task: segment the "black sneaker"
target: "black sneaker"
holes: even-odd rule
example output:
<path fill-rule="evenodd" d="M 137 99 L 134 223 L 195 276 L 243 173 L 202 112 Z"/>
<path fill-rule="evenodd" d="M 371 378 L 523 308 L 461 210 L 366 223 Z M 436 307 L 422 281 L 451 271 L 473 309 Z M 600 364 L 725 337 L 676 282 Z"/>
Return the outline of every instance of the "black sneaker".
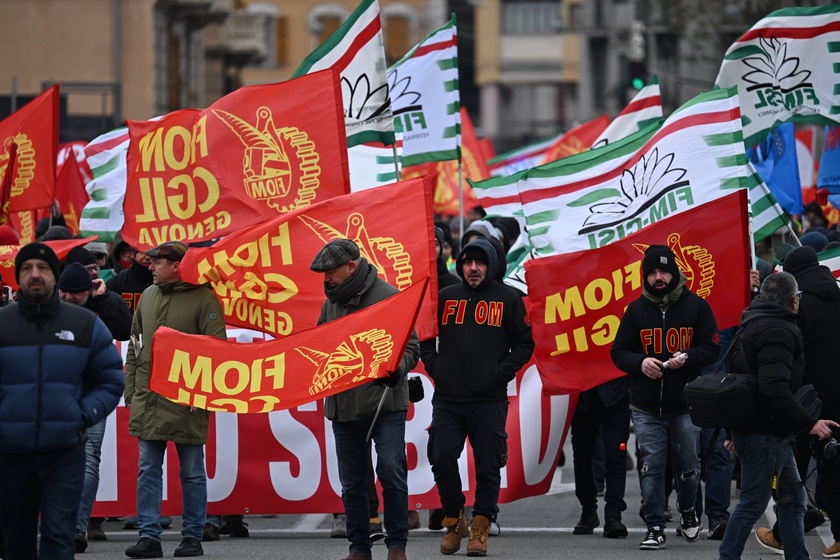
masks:
<path fill-rule="evenodd" d="M 200 540 L 192 537 L 188 537 L 183 539 L 174 552 L 174 557 L 187 557 L 202 556 L 204 553 Z"/>
<path fill-rule="evenodd" d="M 83 553 L 87 548 L 88 544 L 87 540 L 86 535 L 83 531 L 77 530 L 74 537 L 75 553 Z"/>
<path fill-rule="evenodd" d="M 825 518 L 818 508 L 808 507 L 804 515 L 804 531 L 806 534 L 815 528 L 825 523 Z"/>
<path fill-rule="evenodd" d="M 682 538 L 688 542 L 694 542 L 699 538 L 702 527 L 700 520 L 696 516 L 694 508 L 685 511 L 679 510 L 681 522 L 678 533 Z"/>
<path fill-rule="evenodd" d="M 606 520 L 603 534 L 604 538 L 612 538 L 610 539 L 625 538 L 628 536 L 628 531 L 625 525 L 622 523 L 620 519 L 611 518 Z"/>
<path fill-rule="evenodd" d="M 655 526 L 648 528 L 646 536 L 639 546 L 640 550 L 658 550 L 664 548 L 666 539 L 663 529 L 658 526 Z"/>
<path fill-rule="evenodd" d="M 233 538 L 246 538 L 251 536 L 247 527 L 247 523 L 240 519 L 231 519 L 226 521 L 223 525 L 225 532 Z"/>
<path fill-rule="evenodd" d="M 207 542 L 218 541 L 220 538 L 220 529 L 214 524 L 206 521 L 203 531 L 202 541 Z"/>
<path fill-rule="evenodd" d="M 445 517 L 443 510 L 439 508 L 429 510 L 429 514 L 428 529 L 434 531 L 438 531 L 443 530 L 442 522 Z"/>
<path fill-rule="evenodd" d="M 91 541 L 103 541 L 107 540 L 107 537 L 103 530 L 101 525 L 105 518 L 90 518 L 88 526 L 87 538 Z"/>
<path fill-rule="evenodd" d="M 727 520 L 721 520 L 719 521 L 710 521 L 710 525 L 707 537 L 710 540 L 714 540 L 721 541 L 724 535 L 727 525 Z"/>
<path fill-rule="evenodd" d="M 594 529 L 600 525 L 600 521 L 596 512 L 583 512 L 577 524 L 573 530 L 573 534 L 578 535 L 589 535 L 593 533 Z"/>
<path fill-rule="evenodd" d="M 132 558 L 159 558 L 163 556 L 163 554 L 160 542 L 147 537 L 143 537 L 134 545 L 126 549 L 125 552 L 126 556 Z"/>
<path fill-rule="evenodd" d="M 371 542 L 375 542 L 384 538 L 386 535 L 383 531 L 382 523 L 379 518 L 372 518 L 369 527 L 369 535 Z"/>

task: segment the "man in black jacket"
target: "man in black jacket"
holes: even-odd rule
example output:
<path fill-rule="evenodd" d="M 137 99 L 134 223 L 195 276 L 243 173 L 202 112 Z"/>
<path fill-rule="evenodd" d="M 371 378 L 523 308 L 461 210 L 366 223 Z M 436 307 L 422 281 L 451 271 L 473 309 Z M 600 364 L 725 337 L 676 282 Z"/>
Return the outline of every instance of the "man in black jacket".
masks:
<path fill-rule="evenodd" d="M 822 416 L 827 419 L 840 422 L 840 378 L 836 373 L 834 350 L 837 343 L 837 318 L 840 314 L 840 288 L 828 267 L 819 265 L 818 255 L 812 247 L 802 246 L 788 252 L 784 261 L 784 271 L 793 274 L 801 291 L 797 321 L 804 339 L 805 381 L 813 385 L 822 402 Z M 827 460 L 819 460 L 817 468 L 820 480 L 819 489 L 822 506 L 831 520 L 831 529 L 835 543 L 824 551 L 825 557 L 840 557 L 840 464 Z M 810 448 L 810 436 L 800 432 L 795 441 L 795 454 L 800 478 L 805 478 L 811 457 Z M 758 528 L 755 534 L 762 545 L 778 552 L 782 551 L 782 541 L 777 522 L 772 529 Z M 809 531 L 822 517 L 818 510 L 809 508 L 805 515 L 805 532 Z M 840 437 L 840 431 L 834 430 L 834 438 Z"/>
<path fill-rule="evenodd" d="M 752 527 L 764 512 L 771 495 L 771 485 L 776 486 L 781 499 L 778 512 L 779 527 L 784 544 L 784 553 L 787 560 L 806 560 L 810 557 L 804 543 L 803 517 L 806 503 L 806 494 L 798 473 L 790 441 L 795 434 L 806 432 L 821 439 L 830 438 L 831 428 L 839 426 L 836 422 L 811 418 L 793 394 L 802 386 L 805 373 L 802 339 L 796 317 L 800 302 L 800 294 L 795 278 L 785 271 L 768 276 L 762 284 L 759 296 L 753 300 L 740 319 L 743 332 L 740 348 L 733 348 L 731 363 L 734 371 L 756 375 L 762 402 L 761 414 L 732 431 L 732 441 L 726 445 L 740 456 L 742 485 L 738 503 L 731 516 L 719 550 L 719 560 L 739 560 Z"/>
<path fill-rule="evenodd" d="M 652 551 L 665 546 L 665 472 L 669 451 L 677 481 L 677 501 L 682 522 L 677 532 L 688 542 L 697 541 L 702 527 L 694 508 L 700 473 L 700 463 L 697 450 L 700 431 L 691 421 L 683 394 L 685 385 L 700 374 L 704 366 L 714 362 L 719 353 L 719 337 L 714 314 L 706 301 L 686 288 L 686 276 L 679 270 L 673 250 L 663 245 L 650 245 L 645 252 L 642 264 L 642 295 L 628 306 L 620 324 L 611 351 L 612 360 L 618 368 L 629 375 L 630 405 L 640 459 L 640 479 L 647 533 L 639 548 Z"/>
<path fill-rule="evenodd" d="M 507 384 L 515 378 L 517 372 L 532 356 L 534 345 L 523 302 L 517 293 L 494 279 L 499 264 L 495 249 L 486 239 L 478 238 L 466 245 L 456 259 L 457 271 L 463 281 L 439 291 L 439 345 L 434 339 L 421 342 L 421 356 L 427 371 L 435 383 L 432 424 L 429 430 L 428 453 L 445 516 L 442 524 L 447 530 L 439 547 L 443 554 L 452 554 L 460 549 L 461 541 L 467 530 L 458 460 L 468 436 L 472 446 L 475 465 L 475 498 L 467 555 L 486 556 L 488 531 L 496 516 L 502 469 L 508 456 L 505 427 L 508 407 Z"/>

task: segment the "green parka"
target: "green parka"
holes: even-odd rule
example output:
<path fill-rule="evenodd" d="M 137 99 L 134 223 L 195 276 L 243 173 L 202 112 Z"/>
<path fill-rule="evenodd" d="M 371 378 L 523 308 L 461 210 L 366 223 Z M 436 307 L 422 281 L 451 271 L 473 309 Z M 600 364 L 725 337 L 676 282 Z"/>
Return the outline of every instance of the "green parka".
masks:
<path fill-rule="evenodd" d="M 150 286 L 144 291 L 133 318 L 131 337 L 128 345 L 125 369 L 125 404 L 130 407 L 129 434 L 145 440 L 164 440 L 185 444 L 200 445 L 206 442 L 209 415 L 207 411 L 175 403 L 149 390 L 152 338 L 156 330 L 162 325 L 184 333 L 209 335 L 225 340 L 226 334 L 223 311 L 220 303 L 208 285 L 195 285 L 180 281 L 174 283 Z"/>

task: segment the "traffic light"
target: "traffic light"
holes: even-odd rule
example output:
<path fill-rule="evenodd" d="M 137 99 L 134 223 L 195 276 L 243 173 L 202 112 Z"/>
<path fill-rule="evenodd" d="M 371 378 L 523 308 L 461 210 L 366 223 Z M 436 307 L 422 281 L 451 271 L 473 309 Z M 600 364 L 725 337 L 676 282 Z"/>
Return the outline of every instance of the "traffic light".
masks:
<path fill-rule="evenodd" d="M 647 64 L 645 60 L 639 61 L 629 61 L 628 66 L 628 79 L 627 83 L 629 87 L 637 91 L 642 89 L 647 84 L 648 76 Z"/>

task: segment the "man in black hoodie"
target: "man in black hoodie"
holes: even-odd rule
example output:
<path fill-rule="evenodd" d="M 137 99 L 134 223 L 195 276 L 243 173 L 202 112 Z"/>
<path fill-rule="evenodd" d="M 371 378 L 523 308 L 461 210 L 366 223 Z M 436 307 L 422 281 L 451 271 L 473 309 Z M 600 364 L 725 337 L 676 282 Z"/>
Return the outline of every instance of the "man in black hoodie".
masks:
<path fill-rule="evenodd" d="M 809 416 L 794 394 L 802 385 L 805 373 L 804 345 L 797 321 L 801 293 L 794 277 L 785 271 L 768 276 L 762 284 L 759 296 L 753 300 L 740 319 L 743 332 L 740 346 L 732 349 L 731 366 L 734 371 L 756 376 L 762 404 L 760 415 L 732 431 L 732 441 L 726 445 L 740 456 L 742 485 L 738 503 L 731 516 L 719 550 L 719 560 L 739 560 L 752 527 L 763 514 L 771 496 L 771 484 L 775 481 L 779 496 L 787 497 L 779 502 L 778 516 L 785 557 L 789 560 L 807 560 L 809 555 L 804 542 L 803 518 L 806 501 L 806 494 L 798 473 L 790 440 L 794 434 L 806 432 L 821 439 L 828 439 L 837 423 Z"/>
<path fill-rule="evenodd" d="M 805 381 L 813 385 L 822 402 L 822 417 L 840 423 L 840 378 L 836 373 L 836 361 L 833 357 L 838 335 L 836 324 L 837 318 L 840 314 L 840 287 L 828 267 L 819 265 L 818 255 L 812 247 L 802 246 L 788 252 L 784 260 L 784 270 L 794 276 L 801 291 L 797 320 L 804 341 Z M 840 557 L 840 464 L 827 460 L 820 460 L 817 467 L 820 480 L 819 488 L 822 506 L 831 520 L 831 529 L 835 543 L 824 551 L 825 557 Z M 800 478 L 805 478 L 810 461 L 810 436 L 801 432 L 796 438 L 795 453 Z M 777 522 L 772 529 L 758 528 L 755 533 L 761 545 L 776 551 L 782 551 L 782 541 Z M 805 530 L 810 530 L 809 515 L 817 517 L 812 513 L 806 512 Z M 840 430 L 833 430 L 835 439 L 840 437 Z"/>
<path fill-rule="evenodd" d="M 686 277 L 679 269 L 674 254 L 668 246 L 651 244 L 645 252 L 642 264 L 642 295 L 628 306 L 619 326 L 611 351 L 611 356 L 616 366 L 629 375 L 630 405 L 640 459 L 640 479 L 647 533 L 640 545 L 641 550 L 657 550 L 665 547 L 665 471 L 669 450 L 677 481 L 677 499 L 681 522 L 678 532 L 687 542 L 694 542 L 698 539 L 702 526 L 694 508 L 700 473 L 700 462 L 697 450 L 700 431 L 691 421 L 683 394 L 685 385 L 719 356 L 719 337 L 714 315 L 708 303 L 685 287 Z"/>
<path fill-rule="evenodd" d="M 153 260 L 144 253 L 129 247 L 130 252 L 130 265 L 120 271 L 106 282 L 107 289 L 117 293 L 124 299 L 129 310 L 133 315 L 138 305 L 143 291 L 153 283 L 153 277 L 149 267 Z M 121 242 L 124 246 L 128 247 L 125 243 Z M 115 255 L 120 254 L 115 251 Z"/>
<path fill-rule="evenodd" d="M 421 343 L 421 356 L 427 371 L 435 383 L 432 424 L 429 430 L 428 453 L 445 516 L 442 524 L 447 530 L 439 548 L 444 555 L 457 552 L 467 531 L 458 460 L 468 436 L 472 446 L 475 465 L 475 498 L 467 555 L 486 556 L 488 531 L 496 516 L 502 469 L 508 456 L 505 427 L 508 407 L 507 386 L 533 354 L 534 344 L 524 305 L 519 295 L 493 278 L 499 265 L 495 249 L 486 239 L 478 238 L 467 244 L 456 259 L 456 268 L 462 282 L 439 291 L 439 344 L 433 339 Z"/>

